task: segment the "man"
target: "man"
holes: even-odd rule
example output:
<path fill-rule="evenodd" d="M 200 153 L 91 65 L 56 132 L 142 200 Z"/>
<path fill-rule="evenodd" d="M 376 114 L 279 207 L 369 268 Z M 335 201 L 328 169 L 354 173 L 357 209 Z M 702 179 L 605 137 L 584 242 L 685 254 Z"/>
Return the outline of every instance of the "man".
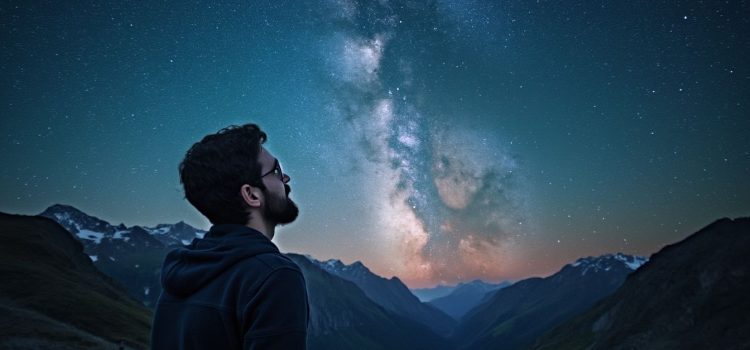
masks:
<path fill-rule="evenodd" d="M 191 147 L 179 167 L 180 175 L 187 200 L 214 224 L 202 239 L 195 238 L 190 245 L 169 252 L 163 264 L 161 278 L 163 290 L 156 307 L 151 338 L 152 350 L 171 349 L 305 349 L 309 310 L 305 282 L 298 266 L 282 254 L 272 242 L 276 226 L 293 222 L 299 213 L 297 207 L 290 197 L 289 176 L 283 173 L 279 163 L 262 145 L 267 135 L 255 124 L 241 126 L 232 126 L 207 136 Z"/>

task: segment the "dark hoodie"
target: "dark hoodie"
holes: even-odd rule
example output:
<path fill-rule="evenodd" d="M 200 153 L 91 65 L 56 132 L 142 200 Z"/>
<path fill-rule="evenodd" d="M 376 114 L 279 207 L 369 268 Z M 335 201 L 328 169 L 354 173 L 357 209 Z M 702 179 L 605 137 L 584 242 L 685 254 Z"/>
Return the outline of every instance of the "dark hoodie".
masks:
<path fill-rule="evenodd" d="M 153 323 L 151 343 L 153 350 L 170 349 L 306 349 L 306 330 L 309 314 L 308 302 L 304 278 L 298 266 L 288 258 L 281 254 L 275 245 L 260 232 L 242 225 L 214 225 L 203 239 L 194 239 L 190 245 L 172 250 L 167 254 L 162 269 L 161 280 L 163 291 L 157 304 Z"/>

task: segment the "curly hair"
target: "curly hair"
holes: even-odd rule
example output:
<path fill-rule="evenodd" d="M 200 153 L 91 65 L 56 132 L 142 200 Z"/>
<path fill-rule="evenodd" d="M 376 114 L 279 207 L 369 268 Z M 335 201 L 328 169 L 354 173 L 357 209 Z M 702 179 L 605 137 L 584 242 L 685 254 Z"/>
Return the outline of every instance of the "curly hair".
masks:
<path fill-rule="evenodd" d="M 186 199 L 213 224 L 246 224 L 249 219 L 249 213 L 240 193 L 240 187 L 245 183 L 265 190 L 261 177 L 261 166 L 258 160 L 262 145 L 268 137 L 256 124 L 246 124 L 241 126 L 233 125 L 225 128 L 214 134 L 209 134 L 190 148 L 179 166 L 180 179 L 183 186 Z"/>

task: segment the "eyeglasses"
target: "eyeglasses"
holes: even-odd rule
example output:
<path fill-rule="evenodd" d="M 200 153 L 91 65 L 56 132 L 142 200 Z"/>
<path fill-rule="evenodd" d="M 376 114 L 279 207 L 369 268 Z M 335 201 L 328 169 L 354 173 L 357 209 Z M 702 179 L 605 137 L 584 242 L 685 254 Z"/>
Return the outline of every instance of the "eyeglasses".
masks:
<path fill-rule="evenodd" d="M 284 178 L 285 177 L 283 173 L 280 165 L 277 158 L 276 160 L 275 158 L 274 168 L 268 172 L 262 175 L 261 174 L 261 178 L 273 173 L 283 182 Z"/>

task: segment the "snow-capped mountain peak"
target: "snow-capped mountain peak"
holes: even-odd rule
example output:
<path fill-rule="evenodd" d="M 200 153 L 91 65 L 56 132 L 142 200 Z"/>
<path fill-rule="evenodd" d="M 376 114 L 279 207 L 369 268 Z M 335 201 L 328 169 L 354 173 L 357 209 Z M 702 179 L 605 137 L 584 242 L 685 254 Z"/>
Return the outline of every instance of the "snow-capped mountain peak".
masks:
<path fill-rule="evenodd" d="M 328 261 L 322 262 L 325 266 L 332 269 L 337 269 L 342 268 L 346 265 L 344 263 L 337 259 L 329 259 Z M 314 261 L 312 262 L 316 262 L 318 261 Z"/>
<path fill-rule="evenodd" d="M 39 215 L 56 221 L 83 245 L 84 251 L 95 265 L 119 281 L 123 281 L 130 295 L 149 306 L 154 304 L 161 292 L 158 276 L 154 279 L 153 271 L 157 271 L 160 267 L 166 252 L 174 247 L 190 244 L 197 237 L 203 237 L 205 231 L 197 229 L 181 221 L 175 224 L 160 224 L 155 227 L 132 226 L 128 227 L 123 222 L 115 226 L 105 221 L 84 213 L 74 207 L 58 204 L 48 208 Z"/>
<path fill-rule="evenodd" d="M 190 244 L 194 238 L 201 238 L 205 235 L 205 231 L 197 229 L 181 221 L 175 224 L 160 224 L 153 228 L 137 226 L 127 227 L 124 223 L 114 226 L 103 220 L 86 214 L 71 206 L 56 204 L 46 209 L 41 215 L 55 220 L 86 245 L 98 245 L 104 242 L 117 245 L 117 241 L 127 243 L 131 248 L 142 245 L 149 246 L 174 246 Z M 141 238 L 133 240 L 136 236 Z"/>
<path fill-rule="evenodd" d="M 82 230 L 104 235 L 113 233 L 115 230 L 114 226 L 101 219 L 88 215 L 73 207 L 66 205 L 57 204 L 47 208 L 41 215 L 52 219 L 58 222 L 70 232 L 75 235 Z M 82 236 L 89 237 L 98 236 L 98 234 L 83 233 Z"/>
<path fill-rule="evenodd" d="M 323 269 L 331 273 L 337 274 L 344 273 L 350 274 L 355 273 L 355 274 L 359 273 L 360 274 L 364 273 L 369 274 L 373 274 L 362 262 L 358 261 L 348 265 L 337 259 L 331 259 L 324 261 L 320 261 L 310 256 L 306 256 L 311 262 L 317 265 Z"/>
<path fill-rule="evenodd" d="M 191 243 L 194 238 L 203 238 L 206 232 L 202 230 L 199 230 L 181 221 L 175 224 L 160 224 L 155 227 L 144 227 L 144 229 L 167 246 L 176 245 L 187 245 Z"/>
<path fill-rule="evenodd" d="M 615 259 L 622 262 L 632 270 L 636 270 L 648 261 L 648 258 L 639 256 L 633 256 L 625 255 L 620 253 L 614 255 Z"/>
<path fill-rule="evenodd" d="M 647 258 L 639 256 L 633 256 L 620 253 L 615 254 L 608 254 L 596 257 L 587 257 L 578 259 L 573 263 L 566 266 L 580 270 L 582 275 L 589 273 L 596 272 L 608 271 L 614 268 L 625 268 L 632 271 L 636 270 L 648 260 Z"/>

